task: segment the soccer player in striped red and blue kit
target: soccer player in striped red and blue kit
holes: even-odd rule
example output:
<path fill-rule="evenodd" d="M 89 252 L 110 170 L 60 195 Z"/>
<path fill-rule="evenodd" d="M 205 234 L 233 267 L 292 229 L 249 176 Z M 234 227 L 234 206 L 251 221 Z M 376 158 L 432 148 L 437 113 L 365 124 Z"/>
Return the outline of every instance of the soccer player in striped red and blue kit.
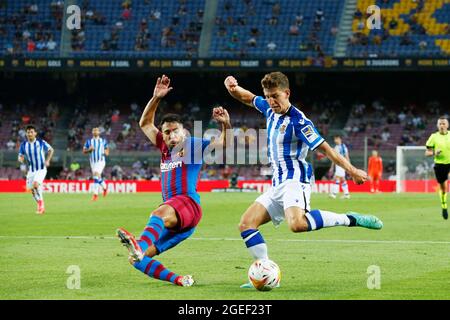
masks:
<path fill-rule="evenodd" d="M 55 150 L 44 140 L 36 138 L 37 134 L 36 128 L 29 124 L 26 128 L 26 132 L 27 140 L 21 143 L 18 157 L 18 161 L 22 163 L 26 160 L 28 164 L 28 170 L 26 180 L 27 188 L 31 189 L 32 195 L 37 204 L 37 214 L 42 214 L 45 212 L 45 208 L 43 194 L 43 182 L 47 173 L 47 167 L 49 167 L 51 159 Z M 46 154 L 48 158 L 45 158 Z"/>
<path fill-rule="evenodd" d="M 175 246 L 190 236 L 194 231 L 202 216 L 202 210 L 200 204 L 200 197 L 196 191 L 199 175 L 203 161 L 203 150 L 211 144 L 209 140 L 192 137 L 188 137 L 178 115 L 170 114 L 165 115 L 161 121 L 161 132 L 154 124 L 155 113 L 161 99 L 167 95 L 172 89 L 169 78 L 164 75 L 156 83 L 153 96 L 147 105 L 140 120 L 140 127 L 149 139 L 161 152 L 160 174 L 163 201 L 161 205 L 153 211 L 147 224 L 139 239 L 135 239 L 133 235 L 123 228 L 117 230 L 118 237 L 127 248 L 130 254 L 129 261 L 137 269 L 153 278 L 173 283 L 180 286 L 192 286 L 194 281 L 191 275 L 181 276 L 169 270 L 153 257 Z M 213 118 L 222 125 L 222 135 L 213 141 L 217 146 L 225 144 L 226 129 L 231 127 L 228 112 L 221 107 L 213 109 Z"/>
<path fill-rule="evenodd" d="M 105 156 L 109 156 L 109 148 L 106 139 L 100 137 L 100 130 L 97 126 L 92 129 L 93 138 L 87 140 L 83 148 L 83 154 L 89 154 L 90 164 L 94 181 L 93 194 L 92 201 L 98 201 L 98 196 L 99 188 L 103 188 L 103 196 L 105 197 L 107 193 L 107 187 L 106 183 L 102 178 L 102 173 L 105 167 L 106 163 Z"/>
<path fill-rule="evenodd" d="M 305 160 L 309 150 L 320 149 L 329 159 L 349 173 L 357 184 L 364 183 L 367 179 L 367 174 L 351 165 L 349 161 L 334 150 L 322 137 L 311 121 L 297 108 L 289 102 L 290 92 L 288 77 L 280 72 L 273 72 L 265 75 L 261 81 L 264 97 L 258 96 L 239 86 L 237 81 L 234 77 L 230 76 L 225 79 L 224 84 L 230 95 L 239 101 L 254 108 L 265 116 L 267 125 L 268 145 L 268 156 L 273 170 L 272 188 L 257 198 L 242 216 L 239 225 L 241 236 L 254 259 L 268 259 L 268 253 L 267 246 L 258 228 L 271 220 L 274 225 L 278 225 L 285 219 L 291 231 L 296 232 L 308 232 L 328 227 L 343 226 L 358 226 L 373 229 L 381 229 L 383 224 L 377 217 L 349 212 L 342 214 L 317 209 L 311 210 L 310 205 L 311 182 L 308 172 L 308 164 Z M 252 284 L 246 283 L 240 287 L 251 288 Z"/>

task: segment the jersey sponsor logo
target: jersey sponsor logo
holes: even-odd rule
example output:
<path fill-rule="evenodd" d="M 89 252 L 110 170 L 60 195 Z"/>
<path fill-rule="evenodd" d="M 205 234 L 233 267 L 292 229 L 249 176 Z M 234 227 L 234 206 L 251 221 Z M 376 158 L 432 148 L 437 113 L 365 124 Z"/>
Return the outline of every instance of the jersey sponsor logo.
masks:
<path fill-rule="evenodd" d="M 160 167 L 161 172 L 167 172 L 172 170 L 176 168 L 182 167 L 182 161 L 177 161 L 175 162 L 166 163 L 162 163 L 161 162 Z"/>
<path fill-rule="evenodd" d="M 301 129 L 301 130 L 303 134 L 306 138 L 308 142 L 312 143 L 314 141 L 319 137 L 313 129 L 311 125 L 308 125 Z"/>

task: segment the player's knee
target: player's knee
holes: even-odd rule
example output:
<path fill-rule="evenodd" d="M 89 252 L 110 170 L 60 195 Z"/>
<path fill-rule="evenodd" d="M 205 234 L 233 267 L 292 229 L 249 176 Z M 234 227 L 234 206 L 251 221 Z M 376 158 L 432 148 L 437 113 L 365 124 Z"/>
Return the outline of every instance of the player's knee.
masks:
<path fill-rule="evenodd" d="M 144 254 L 147 257 L 151 258 L 155 256 L 156 254 L 157 256 L 157 251 L 155 246 L 152 246 L 148 248 L 147 249 Z"/>
<path fill-rule="evenodd" d="M 33 186 L 34 189 L 37 189 L 39 187 L 39 183 L 37 182 L 33 182 L 32 186 Z"/>
<path fill-rule="evenodd" d="M 164 212 L 161 210 L 156 210 L 152 212 L 151 215 L 152 216 L 156 216 L 162 219 L 164 216 Z"/>
<path fill-rule="evenodd" d="M 307 223 L 305 223 L 301 221 L 296 221 L 294 222 L 289 224 L 289 228 L 292 232 L 297 233 L 302 232 L 306 232 L 308 229 Z"/>
<path fill-rule="evenodd" d="M 245 216 L 243 217 L 242 217 L 238 225 L 238 228 L 240 232 L 251 229 L 256 229 L 258 226 L 257 227 L 251 218 Z"/>

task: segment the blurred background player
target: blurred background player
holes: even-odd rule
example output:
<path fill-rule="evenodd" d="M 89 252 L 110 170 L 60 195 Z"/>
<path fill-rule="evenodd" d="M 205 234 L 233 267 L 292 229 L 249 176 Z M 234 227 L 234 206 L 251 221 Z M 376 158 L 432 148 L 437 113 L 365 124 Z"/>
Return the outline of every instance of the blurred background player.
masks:
<path fill-rule="evenodd" d="M 333 149 L 322 137 L 311 121 L 297 108 L 290 103 L 289 99 L 290 95 L 289 82 L 288 78 L 282 72 L 273 72 L 265 75 L 261 81 L 264 97 L 258 96 L 239 86 L 237 80 L 230 75 L 225 79 L 224 84 L 230 95 L 242 103 L 254 108 L 265 116 L 267 125 L 268 147 L 268 154 L 273 173 L 272 182 L 272 188 L 257 198 L 242 216 L 239 225 L 241 236 L 254 259 L 268 259 L 267 246 L 258 228 L 271 220 L 274 225 L 278 225 L 285 219 L 292 232 L 308 232 L 327 227 L 346 226 L 350 227 L 357 226 L 373 229 L 381 229 L 383 224 L 377 217 L 349 212 L 341 214 L 323 210 L 310 210 L 310 201 L 312 168 L 305 159 L 309 150 L 319 149 L 333 162 L 344 168 L 352 177 L 357 184 L 363 184 L 367 179 L 367 174 L 362 170 L 357 169 L 344 157 Z M 246 283 L 240 288 L 252 288 L 252 284 Z"/>
<path fill-rule="evenodd" d="M 26 177 L 27 188 L 31 190 L 33 197 L 37 203 L 37 214 L 43 214 L 45 210 L 42 185 L 47 173 L 47 167 L 49 167 L 54 151 L 52 147 L 44 140 L 36 138 L 37 134 L 36 128 L 29 124 L 26 128 L 26 136 L 27 140 L 22 142 L 19 150 L 18 161 L 22 163 L 26 160 L 28 164 L 28 171 Z"/>
<path fill-rule="evenodd" d="M 92 129 L 92 138 L 87 140 L 83 148 L 83 154 L 90 154 L 90 164 L 94 181 L 93 194 L 92 201 L 98 200 L 99 187 L 103 189 L 103 196 L 106 196 L 107 192 L 107 186 L 106 182 L 102 178 L 102 173 L 105 167 L 106 162 L 104 157 L 109 155 L 109 149 L 107 141 L 103 138 L 100 137 L 100 130 L 97 126 Z"/>
<path fill-rule="evenodd" d="M 438 131 L 432 134 L 426 142 L 426 149 L 425 156 L 434 156 L 434 170 L 437 181 L 439 185 L 439 193 L 442 210 L 442 215 L 444 219 L 448 219 L 447 194 L 447 182 L 450 169 L 450 134 L 448 133 L 449 123 L 449 119 L 443 116 L 438 119 L 437 124 Z"/>
<path fill-rule="evenodd" d="M 161 121 L 161 131 L 154 125 L 155 113 L 160 102 L 171 90 L 170 79 L 164 75 L 157 80 L 152 99 L 148 103 L 142 115 L 139 123 L 142 130 L 149 139 L 161 151 L 161 160 L 160 165 L 163 202 L 157 209 L 153 210 L 146 227 L 137 241 L 133 235 L 123 228 L 118 228 L 117 235 L 130 252 L 129 262 L 137 269 L 149 276 L 159 280 L 168 281 L 176 285 L 189 287 L 195 283 L 191 275 L 181 276 L 169 270 L 153 257 L 175 246 L 192 235 L 202 216 L 202 210 L 200 204 L 200 197 L 196 190 L 203 161 L 203 151 L 211 144 L 210 140 L 193 137 L 187 137 L 180 117 L 175 114 L 166 114 Z M 214 139 L 213 144 L 224 146 L 226 129 L 231 127 L 228 112 L 219 106 L 213 110 L 213 118 L 222 124 L 222 133 L 219 139 Z"/>
<path fill-rule="evenodd" d="M 372 155 L 373 156 L 369 157 L 368 166 L 368 174 L 370 178 L 371 190 L 372 193 L 376 192 L 380 192 L 379 187 L 380 181 L 382 177 L 383 167 L 382 158 L 378 155 L 378 151 L 374 150 L 373 149 L 372 154 Z"/>
<path fill-rule="evenodd" d="M 343 191 L 344 195 L 341 197 L 345 199 L 350 199 L 348 184 L 346 180 L 346 173 L 344 169 L 340 166 L 332 162 L 331 171 L 334 171 L 334 177 L 335 183 L 332 187 L 331 194 L 330 192 L 330 197 L 335 198 L 339 192 L 341 184 Z M 336 152 L 342 156 L 349 162 L 350 162 L 349 154 L 347 146 L 342 142 L 342 137 L 337 134 L 334 138 L 335 147 L 334 148 Z"/>

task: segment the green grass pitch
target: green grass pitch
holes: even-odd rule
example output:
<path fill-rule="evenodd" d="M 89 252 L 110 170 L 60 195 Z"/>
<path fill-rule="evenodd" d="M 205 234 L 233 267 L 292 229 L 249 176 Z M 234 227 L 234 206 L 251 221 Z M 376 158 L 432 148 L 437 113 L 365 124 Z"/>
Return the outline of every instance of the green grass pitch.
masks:
<path fill-rule="evenodd" d="M 450 299 L 450 221 L 442 220 L 437 194 L 353 194 L 351 200 L 335 200 L 314 193 L 311 207 L 339 212 L 350 210 L 375 214 L 383 220 L 385 226 L 381 231 L 341 227 L 323 229 L 315 232 L 296 234 L 290 232 L 284 222 L 278 229 L 269 224 L 260 228 L 267 242 L 271 259 L 278 263 L 282 272 L 281 288 L 266 292 L 238 288 L 245 280 L 251 259 L 240 237 L 237 226 L 241 214 L 258 194 L 201 193 L 204 216 L 192 238 L 158 257 L 166 267 L 180 274 L 193 274 L 198 283 L 192 288 L 183 288 L 149 278 L 129 265 L 126 250 L 114 236 L 116 228 L 122 226 L 138 236 L 147 222 L 151 210 L 160 203 L 160 194 L 113 194 L 92 204 L 89 195 L 45 194 L 47 213 L 43 217 L 35 214 L 35 206 L 30 194 L 0 194 L 0 299 L 251 299 Z M 72 265 L 79 266 L 81 274 L 80 289 L 68 289 L 66 285 L 68 277 L 67 268 Z M 380 289 L 367 289 L 368 278 L 372 276 L 369 266 L 378 266 L 380 271 Z"/>

